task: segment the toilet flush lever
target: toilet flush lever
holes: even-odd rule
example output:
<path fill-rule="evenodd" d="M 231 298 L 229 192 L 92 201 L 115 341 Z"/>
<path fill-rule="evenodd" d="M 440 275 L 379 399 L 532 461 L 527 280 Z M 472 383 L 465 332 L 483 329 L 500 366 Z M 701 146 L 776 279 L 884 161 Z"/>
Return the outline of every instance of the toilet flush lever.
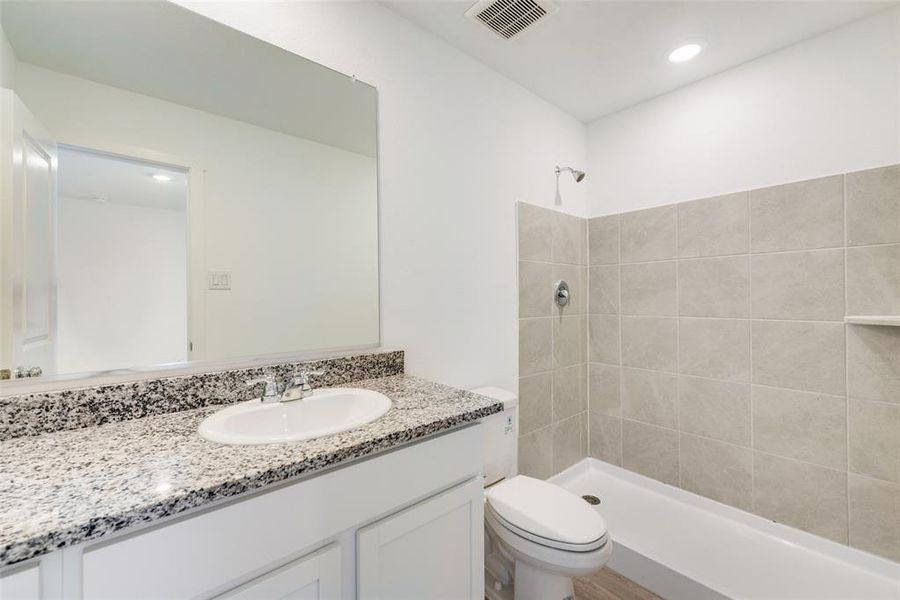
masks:
<path fill-rule="evenodd" d="M 566 281 L 562 280 L 555 283 L 554 298 L 556 305 L 562 308 L 568 305 L 570 297 L 569 287 Z"/>

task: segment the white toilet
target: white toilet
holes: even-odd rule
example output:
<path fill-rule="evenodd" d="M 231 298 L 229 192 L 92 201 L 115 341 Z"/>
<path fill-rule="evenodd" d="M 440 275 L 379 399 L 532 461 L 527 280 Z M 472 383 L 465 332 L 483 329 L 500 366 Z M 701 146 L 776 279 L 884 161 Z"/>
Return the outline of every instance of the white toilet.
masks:
<path fill-rule="evenodd" d="M 514 393 L 497 388 L 487 387 L 474 389 L 475 393 L 504 401 L 505 411 L 482 419 L 484 432 L 485 512 L 485 596 L 490 600 L 571 600 L 573 596 L 572 578 L 592 573 L 605 565 L 612 551 L 605 521 L 596 510 L 583 499 L 554 484 L 522 475 L 516 475 L 517 436 L 516 427 L 517 399 Z"/>

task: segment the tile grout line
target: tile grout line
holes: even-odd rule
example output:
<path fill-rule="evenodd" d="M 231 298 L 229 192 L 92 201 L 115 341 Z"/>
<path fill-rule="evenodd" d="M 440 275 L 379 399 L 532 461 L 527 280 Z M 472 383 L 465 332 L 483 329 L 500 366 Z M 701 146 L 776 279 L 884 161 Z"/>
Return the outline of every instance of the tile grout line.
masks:
<path fill-rule="evenodd" d="M 616 215 L 615 220 L 616 224 L 617 250 L 617 278 L 618 282 L 617 299 L 617 343 L 618 349 L 617 386 L 617 398 L 619 413 L 619 431 L 618 456 L 621 466 L 625 469 L 624 446 L 624 422 L 622 406 L 622 372 L 623 354 L 622 331 L 622 319 L 621 315 L 622 311 L 622 244 L 621 215 Z"/>
<path fill-rule="evenodd" d="M 584 327 L 585 357 L 585 383 L 587 406 L 587 422 L 586 426 L 587 436 L 587 453 L 588 457 L 593 457 L 594 451 L 592 447 L 592 421 L 591 417 L 592 411 L 591 378 L 589 326 L 591 300 L 592 278 L 592 273 L 593 267 L 591 259 L 591 219 L 586 217 L 585 222 L 586 233 L 585 234 L 586 241 L 585 252 L 587 267 L 587 282 Z"/>
<path fill-rule="evenodd" d="M 750 387 L 748 397 L 749 401 L 750 433 L 750 496 L 749 503 L 751 511 L 756 513 L 756 484 L 755 477 L 756 465 L 754 420 L 755 408 L 753 388 L 754 373 L 753 348 L 753 319 L 749 318 L 749 375 Z M 748 277 L 747 313 L 750 318 L 753 314 L 752 304 L 753 256 L 750 252 L 752 248 L 752 208 L 751 195 L 749 190 L 746 194 L 747 223 Z"/>
<path fill-rule="evenodd" d="M 845 413 L 845 444 L 846 474 L 844 480 L 844 486 L 847 502 L 845 510 L 847 519 L 846 530 L 846 544 L 850 546 L 850 492 L 849 488 L 851 467 L 850 456 L 850 403 L 849 380 L 849 358 L 848 325 L 844 324 L 844 337 Z M 843 270 L 844 314 L 848 314 L 848 300 L 849 296 L 847 282 L 848 257 L 847 244 L 847 187 L 846 174 L 842 174 L 842 213 Z"/>
<path fill-rule="evenodd" d="M 675 297 L 676 329 L 676 370 L 679 374 L 681 370 L 680 357 L 681 352 L 680 339 L 681 306 L 680 301 L 680 228 L 682 212 L 680 205 L 676 205 L 675 216 L 675 247 L 674 251 L 675 261 Z M 678 487 L 683 489 L 683 469 L 681 437 L 681 391 L 680 378 L 676 378 L 676 416 L 677 438 L 677 465 Z"/>
<path fill-rule="evenodd" d="M 749 380 L 737 380 L 718 378 L 687 373 L 681 373 L 628 365 L 621 365 L 599 361 L 592 361 L 589 363 L 612 367 L 621 367 L 622 369 L 669 376 L 677 378 L 696 379 L 710 382 L 740 386 L 755 387 L 794 393 L 806 394 L 846 400 L 847 395 L 802 388 L 793 388 L 759 383 L 755 383 Z M 891 407 L 897 407 L 898 403 L 884 400 L 864 398 L 857 398 L 857 400 Z M 546 370 L 529 376 L 547 373 Z"/>

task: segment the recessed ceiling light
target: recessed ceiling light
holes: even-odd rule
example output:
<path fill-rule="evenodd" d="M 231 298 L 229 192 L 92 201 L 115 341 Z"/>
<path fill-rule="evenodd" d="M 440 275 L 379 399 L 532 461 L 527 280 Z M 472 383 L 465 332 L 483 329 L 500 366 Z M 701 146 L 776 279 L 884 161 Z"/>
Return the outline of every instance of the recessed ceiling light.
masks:
<path fill-rule="evenodd" d="M 168 175 L 162 174 L 153 174 L 152 177 L 155 180 L 161 182 L 167 182 L 171 181 L 172 177 Z"/>
<path fill-rule="evenodd" d="M 696 43 L 691 43 L 679 47 L 675 49 L 669 54 L 668 59 L 670 62 L 679 63 L 688 61 L 696 57 L 703 49 L 701 45 Z"/>

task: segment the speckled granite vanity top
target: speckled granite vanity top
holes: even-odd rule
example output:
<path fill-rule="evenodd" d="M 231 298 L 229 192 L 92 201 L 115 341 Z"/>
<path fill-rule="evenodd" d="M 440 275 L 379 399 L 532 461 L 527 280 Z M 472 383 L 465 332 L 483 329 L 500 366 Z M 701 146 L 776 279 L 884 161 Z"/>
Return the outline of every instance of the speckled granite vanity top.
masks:
<path fill-rule="evenodd" d="M 385 393 L 394 403 L 389 413 L 365 427 L 314 440 L 280 445 L 254 446 L 226 446 L 207 441 L 196 433 L 202 419 L 223 407 L 213 406 L 0 442 L 0 566 L 8 565 L 61 548 L 101 537 L 113 532 L 196 508 L 211 502 L 317 471 L 398 446 L 502 410 L 501 402 L 406 375 L 353 382 L 353 386 Z"/>

